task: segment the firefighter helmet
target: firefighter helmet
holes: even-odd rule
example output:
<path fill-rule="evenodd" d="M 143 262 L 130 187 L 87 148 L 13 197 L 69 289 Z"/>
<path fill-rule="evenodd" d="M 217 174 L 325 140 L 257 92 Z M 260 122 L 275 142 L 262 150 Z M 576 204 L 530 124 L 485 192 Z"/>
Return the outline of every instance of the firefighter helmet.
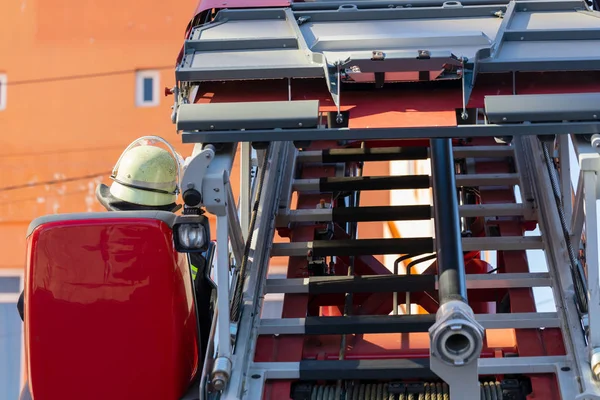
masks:
<path fill-rule="evenodd" d="M 180 169 L 183 159 L 172 147 L 168 142 L 158 136 L 144 136 L 131 143 L 123 152 L 114 167 L 110 177 L 113 181 L 110 189 L 105 185 L 100 185 L 97 190 L 97 196 L 99 200 L 106 208 L 115 210 L 134 209 L 166 209 L 174 211 L 181 207 L 176 205 L 179 188 Z M 157 142 L 164 144 L 170 151 L 157 146 Z"/>

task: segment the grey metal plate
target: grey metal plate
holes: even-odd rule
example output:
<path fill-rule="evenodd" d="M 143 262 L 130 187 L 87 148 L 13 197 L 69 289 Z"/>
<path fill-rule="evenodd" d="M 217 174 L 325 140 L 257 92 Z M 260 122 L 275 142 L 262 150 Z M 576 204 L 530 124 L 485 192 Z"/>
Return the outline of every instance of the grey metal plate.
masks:
<path fill-rule="evenodd" d="M 600 13 L 588 11 L 585 1 L 565 0 L 523 1 L 494 5 L 475 5 L 431 7 L 411 7 L 391 8 L 387 7 L 357 8 L 352 3 L 340 4 L 338 9 L 320 9 L 318 2 L 312 10 L 309 3 L 304 4 L 301 11 L 294 11 L 290 8 L 271 9 L 221 10 L 215 21 L 196 28 L 186 44 L 184 57 L 176 72 L 177 80 L 211 80 L 293 78 L 324 77 L 323 68 L 332 67 L 335 61 L 349 59 L 342 68 L 351 68 L 353 60 L 364 59 L 362 52 L 382 51 L 386 55 L 385 72 L 405 71 L 399 63 L 388 62 L 407 50 L 415 53 L 419 50 L 448 53 L 458 58 L 465 57 L 476 64 L 481 63 L 481 72 L 532 70 L 546 71 L 563 70 L 600 69 Z M 210 51 L 195 51 L 195 43 L 217 40 L 230 43 Z M 285 48 L 273 40 L 288 40 Z"/>
<path fill-rule="evenodd" d="M 489 121 L 495 124 L 521 122 L 527 121 L 534 122 L 562 121 L 566 120 L 575 121 L 589 121 L 600 120 L 600 93 L 579 93 L 573 94 L 529 95 L 486 96 L 484 100 L 486 114 Z"/>
<path fill-rule="evenodd" d="M 296 37 L 289 23 L 282 19 L 276 19 L 272 20 L 235 20 L 220 24 L 214 24 L 202 29 L 196 29 L 191 37 L 198 40 L 223 39 L 230 39 L 234 40 L 245 39 L 276 38 L 294 38 Z M 259 22 L 261 29 L 258 29 L 257 22 Z"/>
<path fill-rule="evenodd" d="M 300 29 L 310 49 L 315 52 L 343 52 L 384 50 L 388 52 L 392 50 L 413 50 L 426 49 L 432 51 L 441 50 L 471 57 L 481 48 L 489 47 L 496 35 L 501 19 L 493 16 L 482 17 L 449 19 L 451 18 L 386 20 L 374 22 L 373 20 L 311 23 L 301 24 Z"/>
<path fill-rule="evenodd" d="M 518 65 L 520 63 L 524 64 L 528 62 L 535 61 L 539 62 L 539 71 L 552 70 L 551 63 L 564 60 L 579 60 L 585 62 L 597 62 L 600 58 L 600 40 L 589 40 L 585 41 L 569 40 L 563 40 L 561 41 L 546 41 L 508 42 L 504 43 L 500 51 L 494 59 L 489 62 L 494 63 L 504 63 L 509 62 L 515 65 L 512 69 L 519 70 Z M 582 68 L 582 70 L 597 69 L 597 67 L 591 68 Z M 599 27 L 600 29 L 600 19 L 598 19 Z"/>
<path fill-rule="evenodd" d="M 510 30 L 541 30 L 564 29 L 597 29 L 599 25 L 598 17 L 591 13 L 583 11 L 569 10 L 571 11 L 532 12 L 520 11 L 514 15 L 509 26 Z"/>
<path fill-rule="evenodd" d="M 492 137 L 537 135 L 592 134 L 600 133 L 600 122 L 591 122 L 544 123 L 534 124 L 516 124 L 466 125 L 451 127 L 432 126 L 428 127 L 380 128 L 360 128 L 350 129 L 346 128 L 314 129 L 294 129 L 286 130 L 284 135 L 279 131 L 274 130 L 238 131 L 214 131 L 182 132 L 182 143 L 227 142 L 245 142 L 262 141 L 266 142 L 277 141 L 311 141 L 334 140 L 371 140 L 404 139 L 454 138 L 465 137 Z"/>
<path fill-rule="evenodd" d="M 191 104 L 184 104 L 179 107 L 176 124 L 178 129 L 218 130 L 265 129 L 317 128 L 319 120 L 319 100 L 303 100 L 297 101 L 226 103 Z"/>

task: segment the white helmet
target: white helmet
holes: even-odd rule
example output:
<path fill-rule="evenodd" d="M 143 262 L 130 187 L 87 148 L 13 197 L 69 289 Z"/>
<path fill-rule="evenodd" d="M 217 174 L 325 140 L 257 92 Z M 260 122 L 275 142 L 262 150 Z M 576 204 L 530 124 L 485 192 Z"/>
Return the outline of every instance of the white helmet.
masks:
<path fill-rule="evenodd" d="M 135 140 L 124 150 L 114 167 L 110 178 L 114 181 L 109 189 L 103 184 L 97 191 L 97 197 L 106 207 L 107 203 L 123 202 L 148 208 L 160 208 L 175 205 L 179 191 L 179 184 L 181 164 L 183 159 L 168 142 L 157 136 L 145 136 Z M 156 146 L 157 142 L 164 144 L 170 151 Z"/>

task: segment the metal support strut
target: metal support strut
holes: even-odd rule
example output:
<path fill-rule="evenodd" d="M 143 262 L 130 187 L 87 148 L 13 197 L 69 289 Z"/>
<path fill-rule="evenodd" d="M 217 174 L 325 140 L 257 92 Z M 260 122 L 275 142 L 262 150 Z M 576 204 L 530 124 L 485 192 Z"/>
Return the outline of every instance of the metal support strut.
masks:
<path fill-rule="evenodd" d="M 229 243 L 231 238 L 232 250 L 239 265 L 243 255 L 243 237 L 230 185 L 229 175 L 237 149 L 237 145 L 225 145 L 218 150 L 212 145 L 196 145 L 192 156 L 185 162 L 185 169 L 182 179 L 182 185 L 185 189 L 183 197 L 187 207 L 199 208 L 203 205 L 208 212 L 216 216 L 217 222 L 217 262 L 216 266 L 217 300 L 217 320 L 216 335 L 218 340 L 217 345 L 217 355 L 214 363 L 211 377 L 212 385 L 217 391 L 223 390 L 227 385 L 231 376 L 232 364 L 232 343 L 230 327 L 230 264 Z"/>
<path fill-rule="evenodd" d="M 436 248 L 438 260 L 439 300 L 440 307 L 436 315 L 436 323 L 429 329 L 430 339 L 430 369 L 450 385 L 450 400 L 467 399 L 480 399 L 480 386 L 478 378 L 478 359 L 482 349 L 484 329 L 474 318 L 474 313 L 467 301 L 466 282 L 456 187 L 451 140 L 447 139 L 431 139 L 431 156 L 435 221 Z"/>

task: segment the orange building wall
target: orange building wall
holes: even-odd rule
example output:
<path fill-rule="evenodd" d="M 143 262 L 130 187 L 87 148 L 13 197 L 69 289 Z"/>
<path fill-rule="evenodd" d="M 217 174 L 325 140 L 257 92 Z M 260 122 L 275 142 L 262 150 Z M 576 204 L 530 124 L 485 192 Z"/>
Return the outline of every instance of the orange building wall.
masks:
<path fill-rule="evenodd" d="M 152 134 L 160 135 L 174 144 L 184 154 L 191 153 L 191 145 L 182 146 L 169 117 L 173 97 L 161 97 L 158 107 L 135 107 L 135 69 L 161 69 L 160 88 L 174 84 L 174 63 L 183 39 L 186 26 L 197 4 L 197 0 L 170 2 L 79 0 L 0 1 L 0 74 L 8 74 L 7 109 L 0 111 L 0 255 L 0 268 L 23 268 L 26 229 L 31 219 L 44 214 L 101 210 L 93 194 L 97 183 L 105 179 L 124 147 L 137 137 Z"/>

